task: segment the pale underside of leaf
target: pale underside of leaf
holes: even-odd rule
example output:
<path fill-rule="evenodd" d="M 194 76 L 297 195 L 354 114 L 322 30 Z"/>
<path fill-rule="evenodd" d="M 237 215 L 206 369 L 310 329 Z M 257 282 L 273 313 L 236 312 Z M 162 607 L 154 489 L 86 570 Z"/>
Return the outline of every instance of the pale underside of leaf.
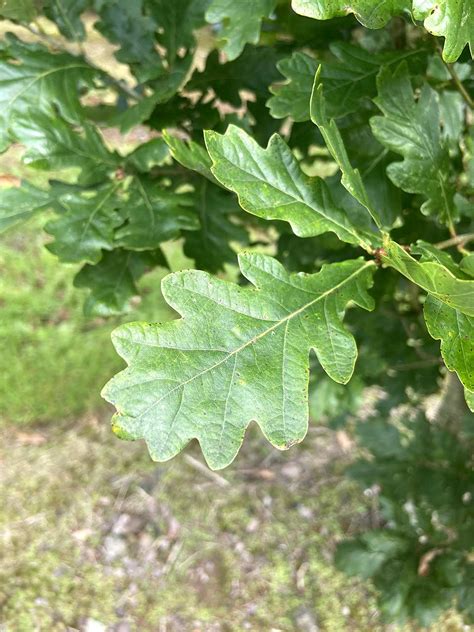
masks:
<path fill-rule="evenodd" d="M 474 318 L 466 315 L 452 308 L 429 295 L 426 301 L 424 308 L 425 319 L 429 333 L 435 339 L 441 341 L 441 354 L 448 369 L 457 373 L 460 380 L 468 390 L 474 391 Z"/>
<path fill-rule="evenodd" d="M 415 259 L 400 245 L 386 237 L 384 244 L 384 251 L 382 255 L 382 260 L 437 299 L 448 306 L 468 316 L 474 316 L 474 281 L 456 278 L 445 266 L 435 262 L 420 262 Z"/>
<path fill-rule="evenodd" d="M 434 0 L 427 0 L 423 2 L 419 0 L 414 3 L 415 7 L 421 4 L 420 18 L 425 17 L 424 26 L 432 35 L 443 36 L 445 40 L 443 51 L 443 57 L 445 61 L 451 63 L 457 60 L 466 45 L 470 47 L 471 55 L 474 55 L 474 5 L 471 0 L 443 0 L 442 2 Z"/>
<path fill-rule="evenodd" d="M 348 0 L 292 0 L 292 7 L 295 12 L 305 16 L 320 20 L 324 20 L 353 13 L 360 22 L 365 26 L 369 28 L 382 28 L 389 21 L 392 16 L 401 14 L 406 9 L 412 8 L 410 0 Z"/>
<path fill-rule="evenodd" d="M 372 283 L 374 263 L 358 260 L 325 266 L 317 275 L 289 275 L 277 261 L 264 255 L 244 254 L 239 257 L 242 273 L 260 289 L 243 288 L 214 278 L 206 273 L 191 271 L 170 275 L 163 281 L 163 293 L 168 303 L 183 316 L 180 320 L 160 325 L 137 323 L 123 326 L 114 333 L 114 345 L 130 366 L 105 386 L 103 396 L 118 409 L 114 424 L 120 435 L 145 439 L 153 458 L 160 461 L 173 457 L 192 439 L 198 439 L 209 466 L 216 469 L 227 466 L 236 456 L 248 424 L 254 419 L 272 444 L 283 450 L 302 440 L 306 434 L 308 419 L 307 391 L 309 350 L 314 349 L 325 371 L 338 382 L 346 383 L 353 373 L 357 352 L 353 337 L 343 326 L 342 319 L 348 303 L 352 302 L 366 309 L 373 309 L 373 302 L 367 292 Z"/>

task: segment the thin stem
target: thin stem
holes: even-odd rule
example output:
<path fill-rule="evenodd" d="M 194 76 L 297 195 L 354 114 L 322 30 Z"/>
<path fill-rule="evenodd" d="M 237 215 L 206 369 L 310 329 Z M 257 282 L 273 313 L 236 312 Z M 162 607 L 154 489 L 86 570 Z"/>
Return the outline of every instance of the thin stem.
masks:
<path fill-rule="evenodd" d="M 443 63 L 451 76 L 453 82 L 467 104 L 471 109 L 474 109 L 474 101 L 468 93 L 456 72 L 453 65 L 448 63 L 443 60 Z"/>
<path fill-rule="evenodd" d="M 468 243 L 474 240 L 474 233 L 467 233 L 469 234 L 457 235 L 447 240 L 440 242 L 436 245 L 437 248 L 442 250 L 453 246 L 460 247 L 464 246 Z"/>

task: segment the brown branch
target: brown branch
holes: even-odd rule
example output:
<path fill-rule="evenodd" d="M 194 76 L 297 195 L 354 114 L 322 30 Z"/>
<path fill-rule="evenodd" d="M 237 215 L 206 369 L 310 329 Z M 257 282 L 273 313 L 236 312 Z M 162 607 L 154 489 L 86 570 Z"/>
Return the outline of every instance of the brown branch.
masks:
<path fill-rule="evenodd" d="M 474 102 L 465 88 L 455 70 L 452 64 L 447 63 L 443 59 L 443 62 L 448 71 L 451 76 L 453 82 L 465 101 L 468 106 L 472 109 L 474 109 Z"/>
<path fill-rule="evenodd" d="M 454 246 L 464 246 L 468 243 L 474 240 L 474 233 L 467 233 L 469 234 L 457 235 L 447 240 L 440 242 L 434 245 L 439 249 L 445 249 Z"/>

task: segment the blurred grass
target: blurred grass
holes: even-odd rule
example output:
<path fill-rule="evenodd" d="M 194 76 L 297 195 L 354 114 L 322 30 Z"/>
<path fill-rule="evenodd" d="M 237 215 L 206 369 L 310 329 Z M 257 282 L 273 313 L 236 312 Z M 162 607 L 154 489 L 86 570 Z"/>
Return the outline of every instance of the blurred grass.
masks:
<path fill-rule="evenodd" d="M 331 554 L 335 539 L 350 525 L 364 519 L 365 510 L 351 484 L 339 477 L 341 464 L 334 445 L 316 460 L 309 448 L 303 454 L 275 452 L 253 431 L 235 467 L 223 473 L 229 485 L 224 487 L 190 466 L 183 455 L 166 464 L 156 466 L 148 461 L 142 444 L 119 443 L 94 416 L 65 432 L 55 429 L 20 435 L 6 434 L 0 450 L 0 460 L 9 466 L 1 471 L 0 512 L 2 527 L 0 531 L 0 618 L 9 632 L 85 630 L 90 619 L 100 622 L 106 631 L 121 622 L 128 624 L 127 630 L 153 632 L 269 630 L 313 630 L 298 625 L 300 619 L 316 622 L 327 632 L 382 630 L 370 590 L 358 581 L 350 581 L 332 567 Z M 331 477 L 333 484 L 314 487 L 314 477 Z"/>
<path fill-rule="evenodd" d="M 4 235 L 0 242 L 0 368 L 0 424 L 8 423 L 23 424 L 70 419 L 88 410 L 95 410 L 101 406 L 100 389 L 107 380 L 123 366 L 113 348 L 110 339 L 111 330 L 119 324 L 120 320 L 90 320 L 83 316 L 82 307 L 86 293 L 73 287 L 72 282 L 78 266 L 61 265 L 44 247 L 45 237 L 42 228 L 44 217 L 38 217 L 26 225 Z M 156 270 L 145 278 L 142 284 L 143 300 L 130 318 L 149 320 L 163 320 L 172 317 L 172 313 L 162 299 L 159 283 L 166 271 Z"/>

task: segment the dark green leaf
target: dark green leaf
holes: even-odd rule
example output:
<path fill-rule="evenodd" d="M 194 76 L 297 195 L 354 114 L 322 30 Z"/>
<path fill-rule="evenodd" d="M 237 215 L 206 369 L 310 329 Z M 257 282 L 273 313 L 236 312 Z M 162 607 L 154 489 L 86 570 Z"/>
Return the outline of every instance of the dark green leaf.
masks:
<path fill-rule="evenodd" d="M 342 175 L 341 182 L 347 190 L 368 212 L 378 227 L 381 227 L 382 223 L 378 212 L 375 208 L 369 197 L 361 176 L 359 170 L 353 168 L 346 150 L 342 137 L 334 120 L 329 120 L 326 113 L 326 103 L 324 95 L 324 86 L 321 80 L 321 74 L 319 69 L 316 74 L 310 107 L 311 117 L 312 121 L 317 125 L 323 137 L 329 151 L 341 170 Z"/>
<path fill-rule="evenodd" d="M 195 205 L 199 218 L 200 228 L 191 232 L 185 232 L 185 238 L 184 253 L 194 260 L 197 268 L 215 273 L 224 268 L 224 263 L 236 263 L 236 254 L 231 246 L 231 242 L 246 243 L 248 239 L 246 231 L 231 220 L 232 214 L 237 214 L 240 209 L 231 195 L 203 180 L 196 189 L 195 198 Z"/>
<path fill-rule="evenodd" d="M 457 217 L 453 199 L 455 190 L 450 171 L 450 159 L 447 147 L 442 143 L 440 127 L 440 113 L 436 93 L 427 84 L 423 86 L 418 102 L 415 99 L 406 65 L 402 64 L 393 72 L 388 68 L 382 69 L 378 77 L 378 96 L 375 101 L 385 115 L 371 118 L 371 126 L 374 134 L 379 141 L 388 148 L 404 157 L 404 161 L 393 163 L 387 168 L 387 173 L 395 185 L 410 193 L 417 193 L 428 199 L 421 207 L 424 213 L 438 217 L 451 226 Z"/>
<path fill-rule="evenodd" d="M 82 117 L 82 109 L 79 99 L 81 88 L 93 88 L 96 81 L 102 77 L 101 72 L 88 65 L 83 58 L 64 53 L 53 54 L 41 45 L 26 43 L 9 34 L 5 43 L 0 44 L 0 77 L 0 145 L 6 145 L 11 123 L 16 117 L 30 115 L 33 111 L 35 116 L 41 112 L 53 114 L 55 105 L 60 111 L 62 116 L 70 122 L 79 123 Z"/>
<path fill-rule="evenodd" d="M 87 192 L 71 186 L 69 192 L 63 193 L 57 196 L 58 203 L 64 210 L 63 214 L 57 219 L 48 222 L 45 228 L 47 232 L 55 237 L 55 241 L 48 245 L 48 249 L 62 261 L 70 263 L 85 261 L 91 263 L 96 263 L 102 258 L 102 250 L 112 250 L 114 246 L 114 231 L 123 221 L 118 211 L 120 204 L 115 195 L 118 187 L 117 183 L 107 185 Z"/>
<path fill-rule="evenodd" d="M 290 58 L 286 58 L 278 62 L 277 68 L 287 80 L 284 84 L 275 84 L 270 88 L 273 95 L 267 102 L 272 116 L 276 118 L 284 118 L 290 116 L 296 122 L 310 120 L 310 103 L 311 93 L 314 81 L 314 76 L 318 66 L 317 60 L 302 52 L 295 52 Z"/>
<path fill-rule="evenodd" d="M 278 67 L 280 71 L 289 81 L 282 85 L 273 86 L 272 91 L 275 95 L 268 102 L 272 115 L 279 119 L 290 115 L 295 121 L 304 121 L 310 119 L 309 105 L 316 71 L 320 65 L 320 78 L 324 86 L 327 113 L 329 118 L 338 118 L 356 111 L 360 108 L 361 101 L 376 96 L 376 76 L 382 66 L 398 63 L 405 59 L 415 69 L 419 68 L 423 55 L 417 50 L 374 54 L 360 47 L 344 42 L 335 42 L 330 45 L 330 50 L 337 61 L 326 60 L 320 64 L 313 58 L 304 53 L 296 52 L 292 56 L 279 62 Z"/>
<path fill-rule="evenodd" d="M 81 20 L 81 16 L 92 4 L 92 0 L 48 0 L 44 10 L 47 17 L 55 22 L 60 32 L 68 39 L 77 41 L 81 41 L 85 39 L 86 34 L 84 26 Z"/>
<path fill-rule="evenodd" d="M 190 194 L 182 193 L 176 193 L 163 188 L 160 184 L 146 178 L 135 176 L 129 194 L 128 200 L 124 206 L 124 213 L 127 223 L 116 232 L 116 240 L 119 245 L 130 250 L 154 250 L 164 241 L 177 238 L 182 230 L 196 230 L 199 226 L 199 221 L 193 209 L 193 200 Z"/>
<path fill-rule="evenodd" d="M 369 237 L 352 224 L 346 214 L 335 206 L 325 182 L 318 178 L 310 178 L 303 173 L 289 148 L 280 136 L 274 134 L 265 150 L 242 130 L 230 125 L 225 135 L 207 132 L 205 137 L 208 150 L 213 162 L 212 172 L 221 183 L 238 194 L 240 205 L 247 211 L 265 219 L 277 219 L 289 222 L 296 235 L 303 237 L 315 236 L 328 231 L 334 231 L 339 238 L 350 243 L 368 244 Z"/>
<path fill-rule="evenodd" d="M 139 171 L 143 173 L 148 173 L 153 167 L 161 164 L 168 158 L 169 154 L 167 143 L 161 138 L 153 138 L 153 139 L 140 145 L 131 153 L 126 156 L 127 162 Z"/>
<path fill-rule="evenodd" d="M 205 24 L 205 13 L 211 0 L 174 0 L 170 4 L 169 0 L 146 0 L 147 5 L 159 28 L 157 37 L 159 44 L 166 49 L 166 55 L 169 63 L 172 67 L 181 49 L 194 50 L 196 43 L 194 31 Z"/>
<path fill-rule="evenodd" d="M 129 302 L 132 297 L 138 294 L 136 283 L 141 276 L 148 270 L 157 266 L 168 267 L 166 260 L 161 251 L 149 252 L 130 252 L 120 249 L 116 249 L 111 252 L 105 252 L 98 265 L 85 265 L 75 277 L 74 285 L 79 288 L 88 288 L 91 292 L 85 303 L 84 310 L 86 315 L 106 317 L 119 315 L 131 311 Z"/>

